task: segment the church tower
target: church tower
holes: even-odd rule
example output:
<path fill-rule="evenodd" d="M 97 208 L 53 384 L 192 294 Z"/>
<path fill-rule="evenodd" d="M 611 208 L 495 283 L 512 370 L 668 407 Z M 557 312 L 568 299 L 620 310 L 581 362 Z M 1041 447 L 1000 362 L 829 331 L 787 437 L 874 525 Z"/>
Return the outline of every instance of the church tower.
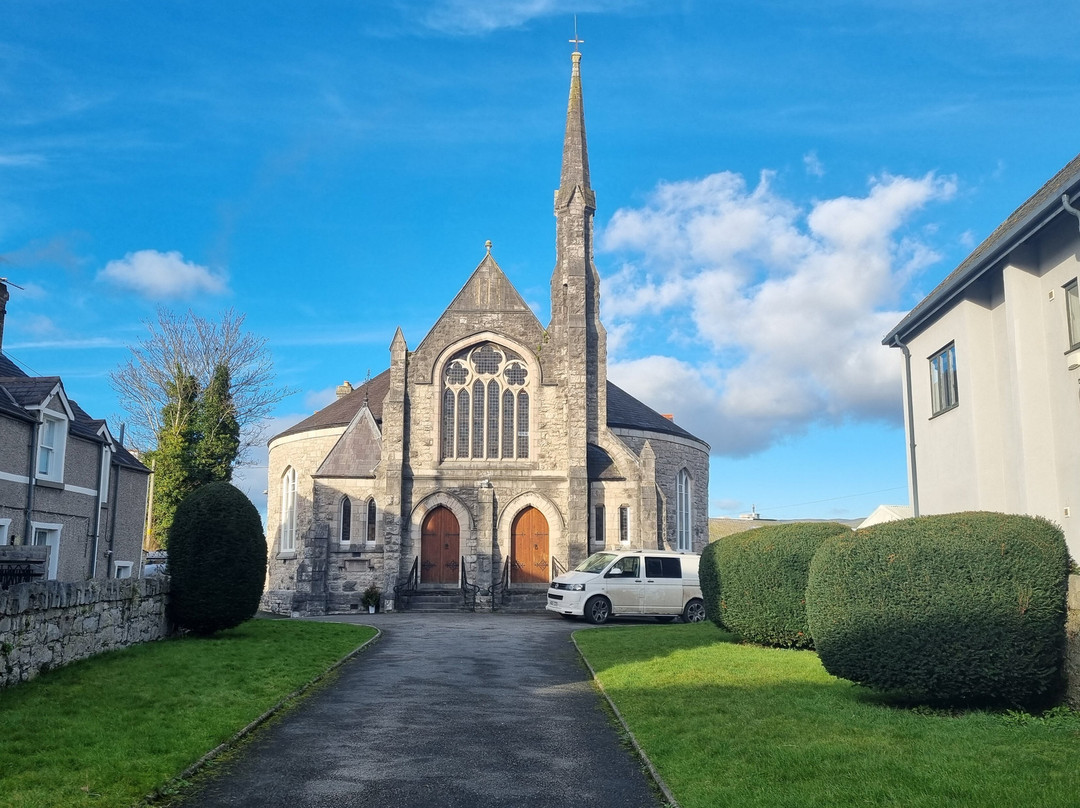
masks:
<path fill-rule="evenodd" d="M 569 467 L 568 533 L 586 547 L 589 512 L 588 491 L 587 446 L 601 442 L 600 434 L 606 425 L 606 333 L 600 320 L 599 303 L 599 277 L 593 261 L 595 194 L 590 185 L 583 99 L 580 72 L 581 52 L 575 51 L 572 55 L 572 69 L 562 161 L 560 186 L 555 193 L 554 210 L 556 221 L 556 264 L 551 281 L 551 320 L 549 331 L 564 383 Z"/>

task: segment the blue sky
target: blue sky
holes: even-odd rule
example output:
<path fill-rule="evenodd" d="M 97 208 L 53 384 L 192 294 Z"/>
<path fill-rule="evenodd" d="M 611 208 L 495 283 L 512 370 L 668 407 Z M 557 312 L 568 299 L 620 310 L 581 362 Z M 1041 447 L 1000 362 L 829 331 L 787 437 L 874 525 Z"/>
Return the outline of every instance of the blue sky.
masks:
<path fill-rule="evenodd" d="M 1002 220 L 1078 152 L 1074 110 L 1080 108 L 1079 19 L 1073 2 L 970 3 L 952 2 L 627 2 L 538 0 L 397 2 L 64 2 L 5 0 L 0 18 L 0 273 L 21 286 L 9 303 L 3 350 L 34 373 L 63 376 L 69 394 L 95 416 L 124 421 L 106 378 L 159 305 L 211 315 L 231 306 L 247 313 L 248 328 L 269 340 L 280 382 L 300 390 L 277 408 L 271 434 L 331 401 L 335 385 L 382 371 L 396 326 L 414 348 L 484 255 L 484 241 L 543 323 L 549 318 L 548 283 L 555 259 L 552 194 L 558 182 L 575 11 L 578 15 L 592 180 L 598 198 L 596 250 L 612 380 L 711 442 L 710 513 L 731 516 L 756 507 L 765 517 L 859 517 L 881 502 L 907 502 L 899 353 L 879 346 L 881 336 Z M 238 479 L 259 504 L 266 477 L 257 451 Z"/>

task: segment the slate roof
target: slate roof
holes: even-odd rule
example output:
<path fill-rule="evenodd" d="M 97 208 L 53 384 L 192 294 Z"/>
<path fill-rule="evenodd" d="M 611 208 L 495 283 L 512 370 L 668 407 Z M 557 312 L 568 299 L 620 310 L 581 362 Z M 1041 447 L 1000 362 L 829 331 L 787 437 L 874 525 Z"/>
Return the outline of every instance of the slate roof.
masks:
<path fill-rule="evenodd" d="M 58 384 L 63 384 L 59 376 L 30 376 L 0 351 L 0 413 L 23 420 L 33 421 L 37 419 L 26 408 L 30 406 L 39 405 Z M 98 432 L 106 422 L 101 419 L 94 419 L 73 400 L 67 398 L 74 418 L 69 425 L 69 433 L 86 440 L 100 444 L 104 442 Z M 149 469 L 116 440 L 115 445 L 114 460 L 120 465 L 136 470 L 149 473 Z"/>
<path fill-rule="evenodd" d="M 609 481 L 624 480 L 625 478 L 620 471 L 608 452 L 595 444 L 587 444 L 587 476 L 590 481 L 597 480 Z"/>
<path fill-rule="evenodd" d="M 366 394 L 370 411 L 377 424 L 381 425 L 382 404 L 390 384 L 390 373 L 388 369 L 306 419 L 275 436 L 270 440 L 319 429 L 346 426 L 351 422 L 363 404 Z M 623 428 L 655 432 L 705 443 L 699 438 L 638 400 L 609 381 L 607 385 L 607 419 L 609 427 Z M 597 459 L 598 468 L 607 467 Z"/>
<path fill-rule="evenodd" d="M 294 434 L 320 429 L 349 425 L 363 404 L 366 396 L 369 410 L 377 424 L 381 425 L 383 401 L 390 387 L 390 371 L 387 369 L 355 389 L 350 393 L 325 407 L 299 423 L 271 438 L 272 440 Z"/>
<path fill-rule="evenodd" d="M 607 381 L 607 421 L 609 427 L 618 427 L 656 432 L 684 438 L 704 443 L 701 439 L 679 426 L 612 383 Z"/>
<path fill-rule="evenodd" d="M 1075 196 L 1080 190 L 1080 155 L 1077 155 L 1052 178 L 1009 216 L 950 274 L 884 337 L 882 343 L 889 346 L 895 337 L 906 338 L 936 312 L 948 303 L 1013 249 L 1057 216 L 1065 214 L 1060 198 L 1065 193 L 1075 202 Z"/>

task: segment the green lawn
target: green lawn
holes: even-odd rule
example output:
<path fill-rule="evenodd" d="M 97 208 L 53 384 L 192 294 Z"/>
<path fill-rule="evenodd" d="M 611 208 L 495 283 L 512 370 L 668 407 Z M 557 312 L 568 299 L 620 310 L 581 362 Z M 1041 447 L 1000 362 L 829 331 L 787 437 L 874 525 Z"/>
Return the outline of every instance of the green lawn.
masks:
<path fill-rule="evenodd" d="M 142 645 L 103 655 L 43 674 L 37 679 L 0 691 L 0 805 L 4 808 L 62 808 L 130 806 L 173 777 L 376 633 L 370 627 L 325 623 L 254 620 L 210 638 L 184 638 Z"/>
<path fill-rule="evenodd" d="M 959 714 L 896 708 L 864 689 L 827 675 L 814 652 L 771 649 L 739 644 L 709 623 L 688 625 L 616 627 L 576 632 L 575 639 L 637 738 L 683 808 L 818 806 L 994 806 L 1080 806 L 1080 713 L 1057 710 L 1039 718 L 1013 713 L 970 712 Z"/>

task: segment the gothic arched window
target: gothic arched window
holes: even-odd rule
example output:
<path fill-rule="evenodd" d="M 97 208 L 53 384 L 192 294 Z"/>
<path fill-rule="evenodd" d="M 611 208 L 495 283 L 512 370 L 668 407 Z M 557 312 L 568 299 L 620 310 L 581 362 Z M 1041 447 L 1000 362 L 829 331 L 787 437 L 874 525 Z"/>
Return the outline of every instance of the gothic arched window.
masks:
<path fill-rule="evenodd" d="M 441 459 L 528 459 L 530 452 L 530 403 L 527 388 L 529 369 L 520 355 L 504 347 L 490 342 L 484 342 L 459 351 L 447 361 L 442 373 L 443 391 L 441 401 Z"/>
<path fill-rule="evenodd" d="M 282 476 L 282 497 L 280 543 L 279 551 L 284 552 L 290 552 L 295 551 L 297 482 L 297 476 L 295 468 L 289 467 Z"/>
<path fill-rule="evenodd" d="M 344 496 L 341 501 L 340 506 L 340 542 L 348 544 L 351 540 L 352 512 L 351 502 L 348 496 Z"/>
<path fill-rule="evenodd" d="M 677 475 L 676 506 L 676 527 L 677 549 L 681 551 L 691 551 L 691 519 L 692 497 L 692 481 L 687 470 L 682 468 Z"/>
<path fill-rule="evenodd" d="M 366 541 L 370 544 L 374 544 L 376 540 L 376 517 L 377 513 L 376 504 L 374 499 L 369 499 L 367 505 L 366 534 Z"/>

